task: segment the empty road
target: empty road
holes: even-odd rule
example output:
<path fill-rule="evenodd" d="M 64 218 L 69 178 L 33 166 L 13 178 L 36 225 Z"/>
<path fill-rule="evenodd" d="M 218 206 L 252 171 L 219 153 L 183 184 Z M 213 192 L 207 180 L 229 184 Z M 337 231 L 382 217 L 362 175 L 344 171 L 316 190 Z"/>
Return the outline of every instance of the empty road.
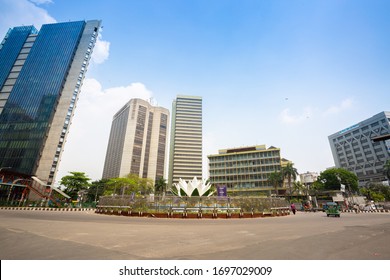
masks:
<path fill-rule="evenodd" d="M 171 260 L 205 260 L 209 259 L 230 260 L 323 260 L 390 260 L 390 213 L 343 213 L 341 218 L 328 217 L 323 213 L 298 213 L 294 215 L 270 218 L 240 219 L 165 219 L 136 217 L 110 216 L 86 212 L 36 211 L 16 210 L 0 210 L 0 256 L 2 260 L 144 260 L 152 259 Z"/>

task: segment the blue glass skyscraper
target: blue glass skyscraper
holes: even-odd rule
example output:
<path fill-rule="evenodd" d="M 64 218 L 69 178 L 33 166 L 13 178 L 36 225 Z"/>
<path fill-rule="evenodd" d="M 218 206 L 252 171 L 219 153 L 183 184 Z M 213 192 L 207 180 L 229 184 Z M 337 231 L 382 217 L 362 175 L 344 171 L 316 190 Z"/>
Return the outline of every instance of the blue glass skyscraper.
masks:
<path fill-rule="evenodd" d="M 54 181 L 66 137 L 80 90 L 97 37 L 101 22 L 96 20 L 49 24 L 43 25 L 39 32 L 32 26 L 15 27 L 9 30 L 0 46 L 0 167 L 11 167 L 13 172 L 29 175 L 33 175 L 50 184 Z"/>

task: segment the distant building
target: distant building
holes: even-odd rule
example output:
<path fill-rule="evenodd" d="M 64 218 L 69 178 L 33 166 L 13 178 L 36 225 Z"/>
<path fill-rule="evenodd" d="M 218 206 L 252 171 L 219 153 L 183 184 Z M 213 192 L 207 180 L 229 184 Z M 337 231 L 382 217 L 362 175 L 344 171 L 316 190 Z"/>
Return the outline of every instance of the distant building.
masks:
<path fill-rule="evenodd" d="M 300 180 L 300 181 L 304 186 L 306 190 L 306 193 L 309 193 L 309 191 L 311 188 L 314 182 L 316 182 L 319 176 L 320 175 L 316 172 L 309 172 L 308 170 L 308 172 L 301 174 L 299 174 Z"/>
<path fill-rule="evenodd" d="M 310 186 L 316 181 L 319 176 L 320 175 L 316 172 L 309 172 L 308 170 L 308 172 L 301 174 L 299 174 L 301 183 L 306 186 Z"/>
<path fill-rule="evenodd" d="M 49 185 L 54 182 L 58 166 L 84 78 L 95 43 L 97 39 L 101 21 L 93 20 L 50 24 L 43 24 L 39 32 L 34 26 L 23 26 L 11 28 L 0 45 L 0 167 L 29 178 L 34 175 Z"/>
<path fill-rule="evenodd" d="M 164 173 L 166 162 L 168 136 L 169 110 L 161 107 L 156 107 L 141 99 L 132 99 L 116 113 L 113 118 L 102 178 L 111 178 L 122 177 L 131 174 L 135 174 L 142 178 L 149 178 L 155 181 L 165 177 Z"/>
<path fill-rule="evenodd" d="M 177 183 L 180 178 L 186 181 L 192 180 L 195 176 L 199 181 L 202 177 L 202 97 L 190 96 L 184 96 L 180 95 L 173 101 L 172 110 L 172 117 L 171 136 L 170 151 L 169 176 L 168 186 L 171 187 L 173 183 Z"/>
<path fill-rule="evenodd" d="M 368 182 L 372 181 L 377 182 L 385 181 L 386 178 L 383 172 L 383 167 L 386 161 L 390 159 L 390 140 L 386 140 L 384 136 L 382 141 L 377 141 L 378 137 L 390 134 L 390 112 L 381 112 L 368 119 L 362 121 L 352 126 L 333 134 L 328 137 L 336 167 L 346 169 L 356 174 L 359 180 L 359 185 L 363 186 Z"/>
<path fill-rule="evenodd" d="M 271 191 L 275 189 L 268 181 L 269 175 L 274 172 L 279 172 L 281 169 L 281 162 L 280 149 L 272 146 L 268 148 L 264 145 L 259 145 L 257 146 L 252 146 L 219 150 L 219 154 L 208 155 L 209 162 L 210 182 L 216 185 L 227 186 L 228 190 L 253 191 Z M 282 190 L 283 186 L 279 189 Z"/>

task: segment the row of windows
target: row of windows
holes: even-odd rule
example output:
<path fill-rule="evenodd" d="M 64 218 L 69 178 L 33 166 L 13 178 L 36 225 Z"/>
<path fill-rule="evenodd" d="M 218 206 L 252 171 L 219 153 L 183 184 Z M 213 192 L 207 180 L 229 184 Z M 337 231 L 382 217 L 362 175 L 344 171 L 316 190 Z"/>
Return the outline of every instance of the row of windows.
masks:
<path fill-rule="evenodd" d="M 60 137 L 55 155 L 52 163 L 52 167 L 50 171 L 49 178 L 52 179 L 54 178 L 54 175 L 57 168 L 58 162 L 62 148 L 69 126 L 72 115 L 75 108 L 75 104 L 78 98 L 79 93 L 88 63 L 92 49 L 94 45 L 95 37 L 97 35 L 93 35 L 90 41 L 89 46 L 86 52 L 86 54 L 82 63 L 80 71 L 72 97 L 69 105 L 67 114 L 64 122 L 62 131 Z"/>
<path fill-rule="evenodd" d="M 377 121 L 369 125 L 367 125 L 361 128 L 348 133 L 337 137 L 337 140 L 341 141 L 342 140 L 346 138 L 349 138 L 353 136 L 364 136 L 363 133 L 365 133 L 371 130 L 372 131 L 378 133 L 379 133 L 380 129 L 380 125 L 379 121 Z M 382 127 L 388 128 L 388 120 L 383 119 L 383 120 L 380 121 L 382 125 Z M 333 141 L 334 142 L 336 141 L 336 137 Z"/>
<path fill-rule="evenodd" d="M 243 154 L 238 155 L 224 156 L 208 156 L 210 162 L 224 162 L 246 160 L 255 159 L 270 158 L 274 158 L 277 160 L 281 159 L 280 158 L 280 153 L 278 152 L 263 152 L 259 153 Z"/>
<path fill-rule="evenodd" d="M 217 174 L 237 174 L 235 173 L 242 174 L 247 174 L 258 173 L 274 171 L 278 171 L 280 170 L 280 166 L 274 165 L 270 165 L 266 166 L 262 166 L 253 168 L 244 167 L 238 168 L 229 168 L 221 169 L 213 170 L 215 169 L 210 169 L 210 175 Z"/>
<path fill-rule="evenodd" d="M 274 164 L 279 164 L 280 166 L 280 158 L 265 158 L 267 159 L 247 160 L 234 161 L 216 162 L 210 162 L 210 164 L 209 164 L 211 168 L 218 168 L 218 167 L 222 168 L 226 167 L 243 166 L 253 166 L 257 165 Z"/>

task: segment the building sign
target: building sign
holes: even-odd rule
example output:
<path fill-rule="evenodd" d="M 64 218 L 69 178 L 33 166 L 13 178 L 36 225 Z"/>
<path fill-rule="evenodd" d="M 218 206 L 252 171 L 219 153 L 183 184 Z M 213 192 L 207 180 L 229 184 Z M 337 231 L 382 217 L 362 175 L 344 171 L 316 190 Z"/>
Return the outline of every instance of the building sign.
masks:
<path fill-rule="evenodd" d="M 217 186 L 217 193 L 218 197 L 226 197 L 227 195 L 227 189 L 226 185 L 222 185 Z"/>
<path fill-rule="evenodd" d="M 358 124 L 354 125 L 345 129 L 342 130 L 338 133 L 339 135 L 354 129 L 359 127 L 360 125 L 361 124 Z"/>

